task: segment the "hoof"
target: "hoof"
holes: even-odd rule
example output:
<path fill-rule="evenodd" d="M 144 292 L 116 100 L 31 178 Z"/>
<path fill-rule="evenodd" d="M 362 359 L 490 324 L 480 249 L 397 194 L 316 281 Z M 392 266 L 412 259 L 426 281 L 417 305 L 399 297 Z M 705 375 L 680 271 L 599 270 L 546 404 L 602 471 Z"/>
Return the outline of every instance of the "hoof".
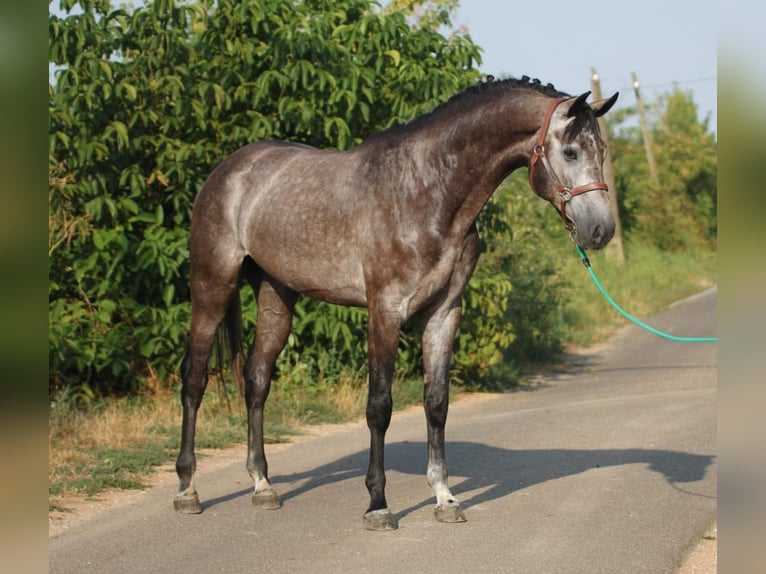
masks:
<path fill-rule="evenodd" d="M 466 522 L 467 520 L 458 502 L 443 506 L 437 506 L 435 509 L 434 514 L 437 521 L 449 523 L 459 523 Z"/>
<path fill-rule="evenodd" d="M 393 513 L 387 508 L 378 510 L 370 511 L 365 514 L 363 518 L 363 524 L 366 530 L 379 531 L 397 530 L 397 524 Z"/>
<path fill-rule="evenodd" d="M 253 494 L 251 500 L 252 504 L 260 508 L 271 510 L 282 508 L 282 503 L 279 497 L 275 491 L 271 489 L 268 490 L 260 491 Z"/>
<path fill-rule="evenodd" d="M 202 512 L 199 498 L 197 493 L 188 494 L 184 493 L 179 493 L 174 500 L 174 509 L 180 513 L 187 514 L 198 514 Z"/>

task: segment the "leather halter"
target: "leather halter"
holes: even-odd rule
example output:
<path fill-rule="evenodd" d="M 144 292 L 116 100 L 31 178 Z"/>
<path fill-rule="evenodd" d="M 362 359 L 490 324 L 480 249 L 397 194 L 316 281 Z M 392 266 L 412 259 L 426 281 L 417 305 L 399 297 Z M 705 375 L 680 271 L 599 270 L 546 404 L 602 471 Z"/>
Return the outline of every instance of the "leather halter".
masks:
<path fill-rule="evenodd" d="M 592 182 L 572 188 L 567 187 L 561 184 L 545 154 L 544 140 L 546 138 L 551 118 L 558 105 L 569 98 L 565 97 L 560 97 L 553 100 L 547 110 L 535 145 L 530 160 L 528 169 L 530 185 L 535 192 L 542 197 L 535 187 L 534 182 L 534 170 L 538 162 L 541 162 L 550 182 L 553 186 L 558 195 L 558 203 L 557 208 L 564 222 L 565 227 L 570 230 L 574 230 L 574 222 L 566 216 L 566 205 L 573 197 L 590 191 L 599 190 L 609 191 L 605 182 Z"/>

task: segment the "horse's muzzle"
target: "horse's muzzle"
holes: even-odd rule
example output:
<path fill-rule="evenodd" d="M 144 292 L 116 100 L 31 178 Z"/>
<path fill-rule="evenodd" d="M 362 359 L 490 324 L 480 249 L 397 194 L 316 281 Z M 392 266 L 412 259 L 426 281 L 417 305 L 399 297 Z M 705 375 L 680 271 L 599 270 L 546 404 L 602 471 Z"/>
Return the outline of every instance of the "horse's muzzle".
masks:
<path fill-rule="evenodd" d="M 603 223 L 599 223 L 589 226 L 576 226 L 573 230 L 573 237 L 577 244 L 586 249 L 602 249 L 609 243 L 614 236 L 615 232 L 615 226 L 614 222 L 610 220 Z"/>

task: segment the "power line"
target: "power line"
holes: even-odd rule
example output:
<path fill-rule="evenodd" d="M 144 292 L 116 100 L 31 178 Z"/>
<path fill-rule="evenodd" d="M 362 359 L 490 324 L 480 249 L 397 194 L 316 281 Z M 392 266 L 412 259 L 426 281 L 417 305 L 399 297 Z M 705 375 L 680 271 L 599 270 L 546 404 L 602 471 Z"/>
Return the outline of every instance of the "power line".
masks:
<path fill-rule="evenodd" d="M 652 90 L 677 86 L 682 86 L 692 84 L 696 84 L 717 81 L 717 76 L 711 76 L 682 80 L 647 84 L 641 83 L 641 88 L 644 89 Z M 617 89 L 620 91 L 634 90 L 634 87 L 632 83 L 630 84 L 623 84 Z M 599 75 L 602 82 L 609 84 L 610 80 Z"/>
<path fill-rule="evenodd" d="M 699 83 L 713 81 L 717 81 L 717 76 L 709 76 L 707 77 L 669 82 L 653 84 L 646 85 L 642 84 L 641 85 L 642 88 L 656 88 L 671 87 L 677 85 L 685 85 L 695 83 Z"/>

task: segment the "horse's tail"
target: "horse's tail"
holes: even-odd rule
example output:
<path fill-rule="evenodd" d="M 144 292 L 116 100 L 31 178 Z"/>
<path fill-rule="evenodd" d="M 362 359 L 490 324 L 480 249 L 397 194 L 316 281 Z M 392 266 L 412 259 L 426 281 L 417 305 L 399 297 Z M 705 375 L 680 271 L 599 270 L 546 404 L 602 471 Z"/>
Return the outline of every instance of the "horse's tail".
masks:
<path fill-rule="evenodd" d="M 242 312 L 240 294 L 239 289 L 236 289 L 232 301 L 229 306 L 224 320 L 228 337 L 232 368 L 237 386 L 240 398 L 243 399 L 245 386 L 242 359 L 243 355 L 242 332 Z"/>
<path fill-rule="evenodd" d="M 224 399 L 231 410 L 225 387 L 223 374 L 224 354 L 228 351 L 235 381 L 240 399 L 244 400 L 244 390 L 245 386 L 242 359 L 243 354 L 242 335 L 242 315 L 240 295 L 237 287 L 228 307 L 223 321 L 219 329 L 217 344 L 217 360 L 221 385 L 221 390 L 224 395 Z"/>

